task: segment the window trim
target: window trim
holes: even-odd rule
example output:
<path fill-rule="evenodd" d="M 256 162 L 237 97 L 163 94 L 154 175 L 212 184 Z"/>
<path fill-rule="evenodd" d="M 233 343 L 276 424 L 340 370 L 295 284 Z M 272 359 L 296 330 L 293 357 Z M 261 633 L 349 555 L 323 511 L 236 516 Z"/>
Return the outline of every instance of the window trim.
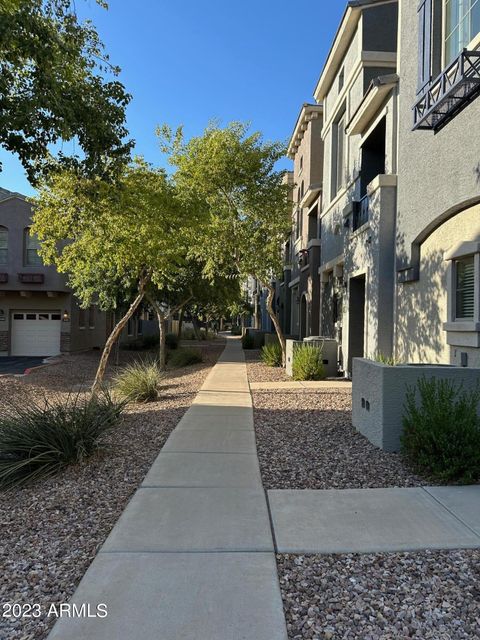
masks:
<path fill-rule="evenodd" d="M 38 248 L 33 249 L 29 247 L 29 243 L 35 239 L 39 244 L 38 237 L 30 235 L 31 226 L 24 227 L 23 255 L 23 263 L 25 267 L 44 267 L 43 262 L 38 252 Z M 38 261 L 29 262 L 29 251 L 32 251 L 35 250 Z"/>
<path fill-rule="evenodd" d="M 447 333 L 447 344 L 455 346 L 473 346 L 472 340 L 480 345 L 480 242 L 468 241 L 459 244 L 455 248 L 444 255 L 444 259 L 449 262 L 447 273 L 447 321 L 443 323 L 443 328 Z M 455 262 L 461 259 L 474 256 L 474 311 L 473 318 L 456 318 L 456 273 Z M 472 336 L 476 333 L 476 338 Z"/>

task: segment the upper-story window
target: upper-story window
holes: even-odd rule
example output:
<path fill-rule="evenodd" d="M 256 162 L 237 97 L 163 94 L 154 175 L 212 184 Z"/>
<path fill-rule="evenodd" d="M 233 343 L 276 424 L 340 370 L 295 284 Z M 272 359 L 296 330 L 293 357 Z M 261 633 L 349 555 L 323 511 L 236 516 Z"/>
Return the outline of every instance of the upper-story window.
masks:
<path fill-rule="evenodd" d="M 24 259 L 25 265 L 30 266 L 39 266 L 43 264 L 42 260 L 38 252 L 40 245 L 38 238 L 34 234 L 33 237 L 30 233 L 30 228 L 26 228 L 24 232 L 24 240 L 25 252 Z"/>
<path fill-rule="evenodd" d="M 338 193 L 345 183 L 345 170 L 346 148 L 346 137 L 345 133 L 346 117 L 345 108 L 332 127 L 332 198 Z"/>
<path fill-rule="evenodd" d="M 303 169 L 303 156 L 300 157 L 299 166 L 299 172 L 301 173 Z"/>
<path fill-rule="evenodd" d="M 342 90 L 344 85 L 345 76 L 345 73 L 344 68 L 342 68 L 339 74 L 338 79 L 338 92 L 339 94 Z"/>
<path fill-rule="evenodd" d="M 8 231 L 6 227 L 0 226 L 0 265 L 6 265 L 8 261 Z"/>
<path fill-rule="evenodd" d="M 476 35 L 480 33 L 480 0 L 445 0 L 445 21 L 444 48 L 445 64 L 449 64 L 461 51 L 469 45 Z"/>

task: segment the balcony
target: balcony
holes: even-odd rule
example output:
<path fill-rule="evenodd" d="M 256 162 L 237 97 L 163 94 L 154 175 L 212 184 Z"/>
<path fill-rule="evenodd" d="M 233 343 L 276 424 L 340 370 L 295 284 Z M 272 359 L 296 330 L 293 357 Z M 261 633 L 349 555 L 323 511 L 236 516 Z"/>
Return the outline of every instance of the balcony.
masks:
<path fill-rule="evenodd" d="M 420 129 L 432 130 L 436 131 L 443 126 L 472 100 L 476 97 L 480 90 L 480 51 L 468 51 L 464 49 L 459 55 L 437 78 L 431 82 L 426 91 L 417 101 L 413 108 L 414 116 L 414 123 L 413 130 Z"/>
<path fill-rule="evenodd" d="M 355 231 L 361 227 L 369 221 L 369 195 L 367 194 L 360 200 L 353 203 L 353 210 L 352 231 Z"/>

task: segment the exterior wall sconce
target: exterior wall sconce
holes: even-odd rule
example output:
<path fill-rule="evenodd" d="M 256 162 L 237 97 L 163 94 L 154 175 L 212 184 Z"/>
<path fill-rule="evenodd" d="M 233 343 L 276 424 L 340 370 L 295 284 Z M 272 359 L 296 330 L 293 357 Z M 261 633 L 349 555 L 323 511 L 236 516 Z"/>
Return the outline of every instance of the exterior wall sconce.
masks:
<path fill-rule="evenodd" d="M 70 320 L 70 316 L 67 310 L 64 310 L 62 318 L 63 322 L 69 322 Z"/>

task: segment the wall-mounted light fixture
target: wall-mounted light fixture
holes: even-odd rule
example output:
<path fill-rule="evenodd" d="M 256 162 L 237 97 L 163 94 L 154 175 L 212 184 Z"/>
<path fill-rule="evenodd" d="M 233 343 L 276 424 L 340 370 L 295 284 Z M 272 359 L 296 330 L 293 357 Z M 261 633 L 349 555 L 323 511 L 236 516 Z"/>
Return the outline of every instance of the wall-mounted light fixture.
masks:
<path fill-rule="evenodd" d="M 64 310 L 62 318 L 63 322 L 69 322 L 70 320 L 70 316 L 67 310 Z"/>

